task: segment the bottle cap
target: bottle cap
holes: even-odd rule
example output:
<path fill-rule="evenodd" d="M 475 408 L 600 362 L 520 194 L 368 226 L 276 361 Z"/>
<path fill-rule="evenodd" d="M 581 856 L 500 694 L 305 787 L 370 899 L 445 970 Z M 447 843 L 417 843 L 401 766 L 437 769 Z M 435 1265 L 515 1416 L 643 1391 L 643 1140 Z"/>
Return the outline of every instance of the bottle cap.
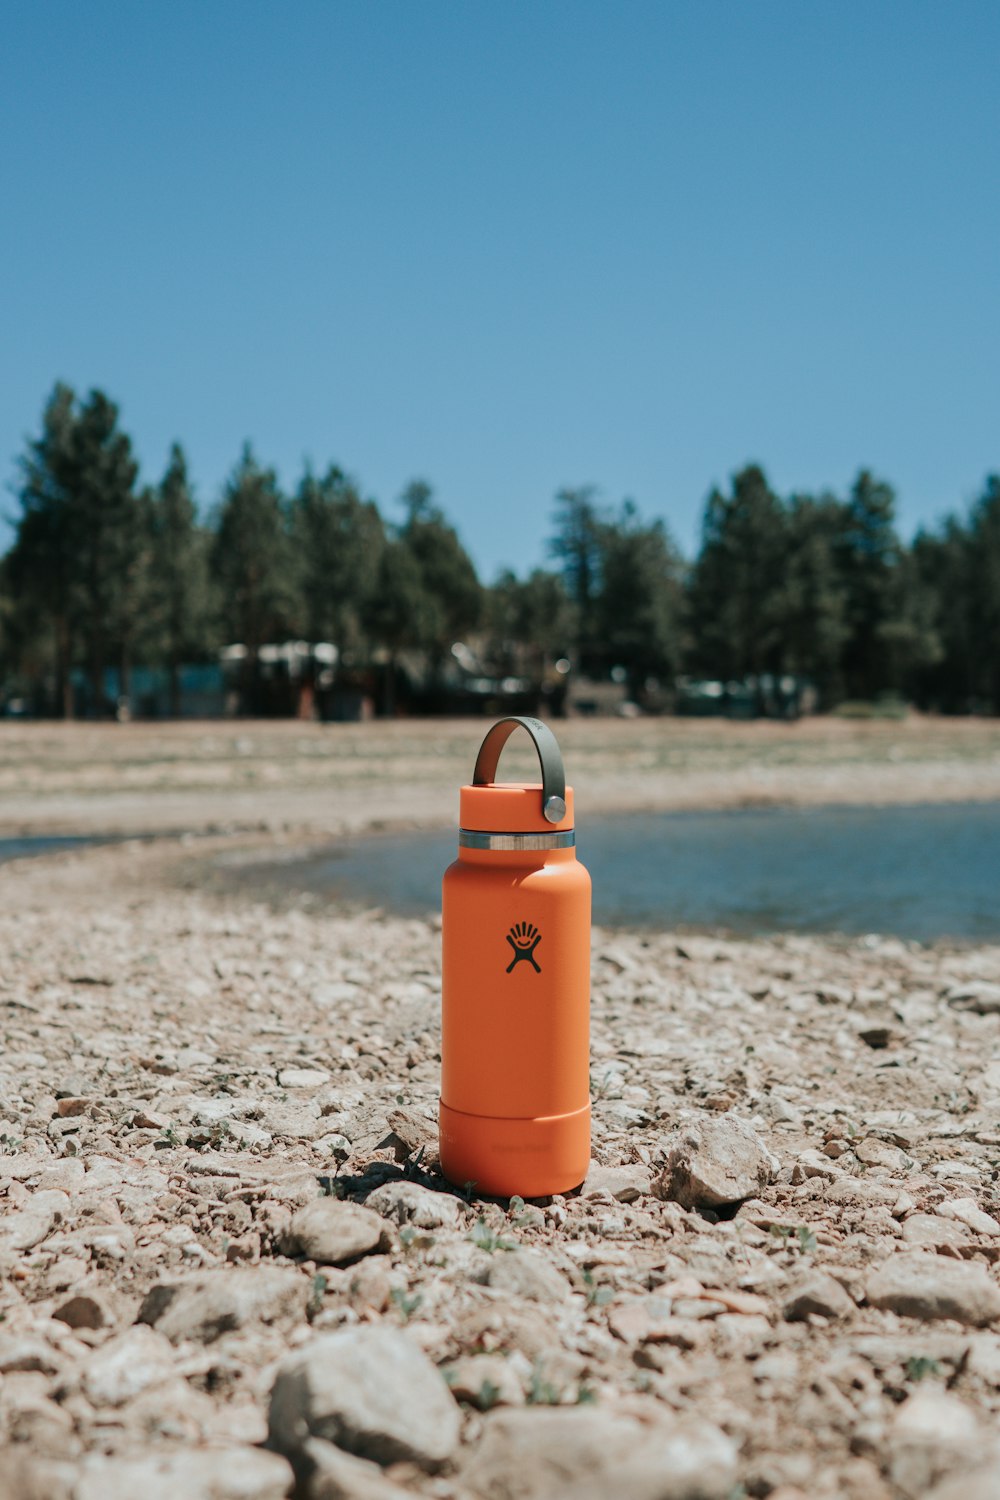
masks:
<path fill-rule="evenodd" d="M 549 833 L 572 830 L 574 826 L 573 788 L 565 785 L 563 797 L 551 793 L 548 799 L 548 817 L 543 807 L 543 787 L 541 783 L 515 783 L 466 784 L 460 791 L 460 828 L 469 830 L 496 833 Z M 558 816 L 561 807 L 563 816 Z"/>
<path fill-rule="evenodd" d="M 573 790 L 566 786 L 561 752 L 552 731 L 541 721 L 532 717 L 511 716 L 497 721 L 485 736 L 478 754 L 472 783 L 460 789 L 460 827 L 465 830 L 490 833 L 548 834 L 573 830 Z M 497 782 L 496 773 L 501 751 L 513 732 L 520 727 L 527 731 L 538 756 L 542 777 L 541 783 Z"/>

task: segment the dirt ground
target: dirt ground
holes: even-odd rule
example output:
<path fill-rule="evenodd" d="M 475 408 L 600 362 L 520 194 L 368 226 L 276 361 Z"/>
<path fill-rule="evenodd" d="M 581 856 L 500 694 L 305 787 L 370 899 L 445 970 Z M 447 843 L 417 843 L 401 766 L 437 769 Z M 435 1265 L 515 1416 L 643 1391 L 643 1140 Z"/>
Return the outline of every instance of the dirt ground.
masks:
<path fill-rule="evenodd" d="M 388 824 L 447 822 L 457 814 L 457 786 L 469 779 L 486 722 L 471 719 L 326 726 L 285 721 L 114 725 L 0 724 L 0 834 L 287 829 L 328 833 Z M 927 802 L 1000 798 L 1000 721 L 912 718 L 899 723 L 808 719 L 792 725 L 673 719 L 569 720 L 556 725 L 581 816 L 599 811 L 789 804 Z M 504 754 L 501 771 L 510 779 L 532 775 L 530 751 L 514 739 Z"/>
<path fill-rule="evenodd" d="M 0 832 L 159 832 L 164 835 L 0 865 L 0 1495 L 11 1500 L 386 1500 L 417 1493 L 449 1500 L 726 1500 L 769 1495 L 775 1500 L 997 1500 L 1000 1441 L 1000 947 L 925 947 L 888 938 L 728 940 L 594 930 L 592 977 L 593 1167 L 582 1190 L 529 1205 L 449 1189 L 435 1168 L 440 975 L 438 924 L 216 891 L 207 872 L 220 851 L 274 849 L 338 829 L 453 818 L 457 783 L 469 774 L 482 725 L 2 727 Z M 726 726 L 665 722 L 568 724 L 559 732 L 580 805 L 667 807 L 769 801 L 909 801 L 1000 796 L 1000 726 L 985 724 Z"/>

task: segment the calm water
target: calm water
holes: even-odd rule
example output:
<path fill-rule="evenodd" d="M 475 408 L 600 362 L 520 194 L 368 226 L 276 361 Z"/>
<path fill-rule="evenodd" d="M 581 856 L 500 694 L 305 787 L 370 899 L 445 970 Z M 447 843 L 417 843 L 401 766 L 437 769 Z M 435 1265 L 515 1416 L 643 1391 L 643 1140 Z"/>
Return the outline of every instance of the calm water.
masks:
<path fill-rule="evenodd" d="M 31 836 L 18 838 L 0 838 L 0 863 L 15 859 L 80 847 L 96 842 L 105 842 L 85 836 Z"/>
<path fill-rule="evenodd" d="M 853 934 L 876 932 L 923 940 L 1000 938 L 1000 804 L 952 804 L 877 808 L 776 809 L 607 816 L 586 820 L 578 829 L 578 852 L 594 878 L 594 921 L 609 925 L 683 927 L 751 934 L 793 930 Z M 455 855 L 455 834 L 438 832 L 375 836 L 340 845 L 324 854 L 255 874 L 269 884 L 308 890 L 418 915 L 438 907 L 441 872 Z"/>

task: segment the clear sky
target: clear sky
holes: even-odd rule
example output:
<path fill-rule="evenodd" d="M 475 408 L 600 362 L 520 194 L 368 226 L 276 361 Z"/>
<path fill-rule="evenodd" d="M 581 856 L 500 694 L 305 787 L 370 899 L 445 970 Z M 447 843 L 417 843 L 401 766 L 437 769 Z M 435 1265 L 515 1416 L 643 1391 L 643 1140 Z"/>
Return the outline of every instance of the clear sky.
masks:
<path fill-rule="evenodd" d="M 0 52 L 0 475 L 8 482 L 54 380 L 105 388 L 120 404 L 148 480 L 159 475 L 174 437 L 185 443 L 202 505 L 211 504 L 245 437 L 290 486 L 306 460 L 341 463 L 393 518 L 407 479 L 426 476 L 485 575 L 542 562 L 554 490 L 591 481 L 613 502 L 630 495 L 693 549 L 706 490 L 750 458 L 763 462 L 778 490 L 845 488 L 859 465 L 870 465 L 897 485 L 904 533 L 966 503 L 1000 462 L 1000 12 L 997 1 L 587 0 L 211 1 L 56 0 L 4 6 Z"/>

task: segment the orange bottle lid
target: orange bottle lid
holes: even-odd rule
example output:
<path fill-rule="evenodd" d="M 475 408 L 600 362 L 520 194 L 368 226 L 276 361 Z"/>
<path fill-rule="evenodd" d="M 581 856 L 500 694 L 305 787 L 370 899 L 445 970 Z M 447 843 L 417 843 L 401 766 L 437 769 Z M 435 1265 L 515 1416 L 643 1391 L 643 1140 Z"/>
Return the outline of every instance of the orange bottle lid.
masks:
<path fill-rule="evenodd" d="M 541 783 L 514 783 L 465 784 L 460 790 L 460 827 L 467 830 L 494 833 L 532 833 L 547 834 L 574 829 L 573 787 L 565 786 L 565 816 L 555 823 L 545 818 L 543 811 L 543 788 Z"/>
<path fill-rule="evenodd" d="M 482 743 L 477 758 L 472 783 L 462 787 L 460 795 L 460 828 L 472 832 L 504 834 L 551 834 L 573 831 L 573 792 L 566 785 L 561 753 L 553 732 L 540 720 L 527 716 L 510 716 L 494 723 Z M 500 752 L 516 728 L 526 729 L 538 755 L 542 777 L 541 783 L 497 782 L 496 773 Z"/>

